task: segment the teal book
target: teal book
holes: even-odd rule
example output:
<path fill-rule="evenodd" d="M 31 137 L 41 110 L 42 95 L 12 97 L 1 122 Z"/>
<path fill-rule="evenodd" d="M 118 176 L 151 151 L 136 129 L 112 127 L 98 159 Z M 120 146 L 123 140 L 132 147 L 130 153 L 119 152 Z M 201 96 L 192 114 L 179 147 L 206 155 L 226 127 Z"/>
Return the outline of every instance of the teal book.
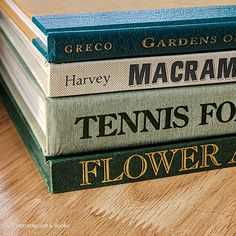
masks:
<path fill-rule="evenodd" d="M 236 5 L 231 5 L 221 6 L 213 1 L 205 7 L 206 1 L 201 0 L 196 3 L 197 7 L 186 7 L 192 4 L 183 3 L 183 1 L 176 1 L 173 5 L 174 8 L 167 8 L 169 3 L 138 1 L 135 5 L 132 1 L 128 2 L 123 0 L 116 4 L 116 1 L 104 1 L 81 4 L 81 1 L 72 0 L 68 2 L 62 3 L 55 8 L 54 1 L 47 0 L 44 5 L 41 0 L 33 3 L 29 0 L 21 1 L 22 0 L 9 1 L 3 0 L 2 6 L 3 10 L 23 31 L 49 62 L 56 63 L 105 59 L 135 57 L 154 55 L 178 54 L 194 52 L 214 51 L 235 49 L 236 19 Z"/>
<path fill-rule="evenodd" d="M 206 139 L 189 140 L 185 142 L 166 143 L 161 145 L 153 145 L 144 147 L 132 148 L 126 148 L 110 152 L 99 152 L 66 156 L 45 157 L 39 144 L 25 118 L 11 94 L 4 83 L 2 82 L 0 89 L 1 100 L 3 103 L 30 153 L 42 176 L 50 192 L 56 193 L 100 187 L 114 185 L 154 179 L 216 169 L 231 167 L 236 166 L 236 134 L 231 135 Z"/>

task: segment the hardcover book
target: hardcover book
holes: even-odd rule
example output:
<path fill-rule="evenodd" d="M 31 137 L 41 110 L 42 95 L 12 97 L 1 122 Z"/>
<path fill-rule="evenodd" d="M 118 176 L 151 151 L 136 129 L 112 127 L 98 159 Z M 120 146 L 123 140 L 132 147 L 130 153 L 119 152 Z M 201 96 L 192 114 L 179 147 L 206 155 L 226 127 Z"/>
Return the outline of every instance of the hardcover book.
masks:
<path fill-rule="evenodd" d="M 11 57 L 11 55 L 19 54 L 32 73 L 44 92 L 49 97 L 56 97 L 78 95 L 102 93 L 124 91 L 170 87 L 191 86 L 231 82 L 236 82 L 236 51 L 226 51 L 202 53 L 162 56 L 121 59 L 106 60 L 82 62 L 64 63 L 57 64 L 45 62 L 43 56 L 38 53 L 32 44 L 27 44 L 27 40 L 24 35 L 15 25 L 10 19 L 3 15 L 0 20 L 3 31 L 0 35 L 2 41 L 2 45 L 5 57 Z"/>
<path fill-rule="evenodd" d="M 42 149 L 45 156 L 52 156 L 73 153 L 79 153 L 128 147 L 150 144 L 158 144 L 162 143 L 195 138 L 200 138 L 218 135 L 224 135 L 236 133 L 236 107 L 235 84 L 229 83 L 207 86 L 198 86 L 172 88 L 125 92 L 120 92 L 109 94 L 102 94 L 55 98 L 48 98 L 39 87 L 30 71 L 17 54 L 8 59 L 3 52 L 2 57 L 3 63 L 9 74 L 1 67 L 3 78 L 8 87 L 16 100 L 26 119 L 33 131 Z"/>
<path fill-rule="evenodd" d="M 27 0 L 2 0 L 1 5 L 3 10 L 22 30 L 42 54 L 49 62 L 58 63 L 66 62 L 118 58 L 134 57 L 169 54 L 177 54 L 193 52 L 214 51 L 235 49 L 236 10 L 236 6 L 232 5 L 232 1 L 223 1 L 214 0 L 209 3 L 205 1 L 201 0 L 196 3 L 177 0 L 171 9 L 167 1 L 155 1 L 151 0 L 147 1 L 141 0 L 135 2 L 122 0 L 118 3 L 114 0 L 108 2 L 103 0 L 83 2 L 75 0 L 64 1 L 59 3 L 52 0 L 35 1 Z M 188 6 L 194 4 L 195 7 L 189 8 Z"/>
<path fill-rule="evenodd" d="M 141 181 L 197 172 L 223 168 L 236 166 L 236 134 L 225 137 L 217 137 L 209 139 L 191 140 L 184 142 L 170 143 L 159 145 L 154 145 L 145 147 L 124 149 L 111 152 L 104 152 L 69 156 L 45 157 L 37 140 L 22 113 L 6 86 L 0 84 L 0 97 L 23 140 L 27 148 L 44 179 L 49 191 L 55 193 L 99 187 Z"/>

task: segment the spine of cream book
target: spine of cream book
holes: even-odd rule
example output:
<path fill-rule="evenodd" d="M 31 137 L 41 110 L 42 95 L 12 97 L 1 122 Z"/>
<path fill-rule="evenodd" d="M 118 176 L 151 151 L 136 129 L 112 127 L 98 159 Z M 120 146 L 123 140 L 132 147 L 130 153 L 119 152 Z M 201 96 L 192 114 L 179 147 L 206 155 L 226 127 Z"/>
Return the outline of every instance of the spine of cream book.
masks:
<path fill-rule="evenodd" d="M 163 88 L 172 87 L 191 86 L 232 82 L 236 82 L 236 51 L 226 51 L 206 53 L 190 54 L 136 58 L 109 60 L 82 62 L 67 63 L 55 64 L 51 63 L 37 62 L 37 55 L 33 56 L 35 52 L 31 47 L 31 53 L 22 40 L 23 36 L 21 37 L 12 31 L 10 22 L 5 21 L 2 17 L 0 20 L 7 35 L 3 32 L 0 34 L 2 39 L 3 45 L 2 51 L 9 60 L 17 54 L 20 54 L 25 63 L 30 69 L 39 84 L 47 97 L 56 97 L 91 94 L 125 91 Z M 14 34 L 14 38 L 10 37 Z"/>
<path fill-rule="evenodd" d="M 81 96 L 57 98 L 47 98 L 40 89 L 37 84 L 23 67 L 22 70 L 28 78 L 21 77 L 29 89 L 24 94 L 22 89 L 19 89 L 19 81 L 15 80 L 13 72 L 8 68 L 9 77 L 2 67 L 3 78 L 14 97 L 18 97 L 17 102 L 25 115 L 26 119 L 34 132 L 41 146 L 45 156 L 52 156 L 73 153 L 81 153 L 93 151 L 132 147 L 142 145 L 160 144 L 166 142 L 171 142 L 196 138 L 209 137 L 219 135 L 227 135 L 236 133 L 236 106 L 235 83 L 219 85 L 183 87 L 173 89 L 171 88 L 156 90 L 150 90 Z M 37 93 L 27 100 L 28 91 L 37 91 Z M 33 108 L 29 105 L 32 99 L 35 99 Z M 32 119 L 33 111 L 38 119 Z M 13 88 L 18 86 L 18 90 Z M 31 112 L 26 112 L 30 108 Z M 28 84 L 32 84 L 32 88 Z M 32 110 L 36 107 L 36 111 Z M 36 128 L 40 125 L 40 129 Z"/>
<path fill-rule="evenodd" d="M 4 89 L 0 87 L 0 93 L 3 103 L 22 138 L 27 148 L 44 179 L 49 191 L 55 193 L 93 188 L 134 182 L 192 173 L 236 166 L 236 134 L 225 137 L 218 137 L 206 139 L 189 140 L 185 142 L 166 143 L 161 145 L 144 146 L 137 148 L 131 148 L 106 152 L 100 152 L 88 154 L 73 155 L 52 157 L 45 157 L 39 144 L 25 118 L 14 99 L 6 88 Z"/>

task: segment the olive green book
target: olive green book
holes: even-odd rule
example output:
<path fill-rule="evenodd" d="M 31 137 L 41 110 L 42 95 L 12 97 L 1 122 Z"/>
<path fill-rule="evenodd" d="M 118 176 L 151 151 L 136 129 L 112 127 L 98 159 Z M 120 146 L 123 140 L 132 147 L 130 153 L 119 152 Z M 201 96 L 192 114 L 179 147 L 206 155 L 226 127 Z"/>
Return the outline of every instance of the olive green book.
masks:
<path fill-rule="evenodd" d="M 223 168 L 236 166 L 236 134 L 208 139 L 191 140 L 184 142 L 167 143 L 160 145 L 155 145 L 118 150 L 110 152 L 100 152 L 67 156 L 45 157 L 39 144 L 25 118 L 4 82 L 1 78 L 0 89 L 1 100 L 9 114 L 24 142 L 27 148 L 45 181 L 49 191 L 55 193 L 99 187 L 161 178 L 165 177 L 178 175 Z"/>

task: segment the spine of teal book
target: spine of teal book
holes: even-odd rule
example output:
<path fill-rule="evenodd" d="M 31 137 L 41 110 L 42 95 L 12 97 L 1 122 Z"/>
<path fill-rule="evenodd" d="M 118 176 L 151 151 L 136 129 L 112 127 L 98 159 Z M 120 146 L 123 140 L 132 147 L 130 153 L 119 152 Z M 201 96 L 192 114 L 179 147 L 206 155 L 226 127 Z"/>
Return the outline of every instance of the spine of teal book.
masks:
<path fill-rule="evenodd" d="M 55 63 L 104 59 L 164 55 L 211 51 L 215 51 L 235 49 L 236 43 L 236 6 L 225 6 L 223 7 L 210 7 L 171 9 L 141 11 L 119 12 L 100 13 L 69 15 L 35 16 L 33 19 L 34 24 L 47 36 L 47 46 L 38 38 L 34 39 L 33 43 L 50 62 Z"/>
<path fill-rule="evenodd" d="M 106 153 L 76 156 L 72 158 L 58 159 L 49 159 L 48 163 L 51 169 L 51 187 L 48 189 L 53 192 L 60 192 L 106 186 L 116 184 L 129 183 L 133 182 L 160 178 L 196 172 L 231 167 L 236 165 L 236 136 L 209 139 L 203 140 L 192 140 L 187 142 L 167 144 L 150 147 L 145 147 Z"/>
<path fill-rule="evenodd" d="M 4 104 L 11 118 L 15 124 L 31 155 L 43 177 L 49 191 L 55 193 L 93 188 L 134 182 L 161 178 L 204 171 L 224 168 L 236 166 L 236 134 L 226 137 L 217 137 L 209 139 L 205 139 L 189 140 L 185 142 L 168 143 L 136 148 L 131 148 L 109 152 L 105 152 L 68 156 L 46 157 L 43 154 L 41 148 L 23 115 L 9 92 L 0 87 L 1 97 Z"/>

